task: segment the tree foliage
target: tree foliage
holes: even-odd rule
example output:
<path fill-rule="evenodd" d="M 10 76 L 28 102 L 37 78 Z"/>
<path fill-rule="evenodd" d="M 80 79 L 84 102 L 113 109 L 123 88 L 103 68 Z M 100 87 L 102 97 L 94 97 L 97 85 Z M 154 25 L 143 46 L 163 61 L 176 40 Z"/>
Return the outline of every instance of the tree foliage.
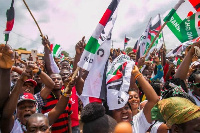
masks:
<path fill-rule="evenodd" d="M 132 48 L 131 47 L 127 47 L 125 51 L 127 54 L 132 51 Z"/>
<path fill-rule="evenodd" d="M 21 48 L 17 48 L 20 50 L 28 50 L 25 48 L 19 47 Z"/>

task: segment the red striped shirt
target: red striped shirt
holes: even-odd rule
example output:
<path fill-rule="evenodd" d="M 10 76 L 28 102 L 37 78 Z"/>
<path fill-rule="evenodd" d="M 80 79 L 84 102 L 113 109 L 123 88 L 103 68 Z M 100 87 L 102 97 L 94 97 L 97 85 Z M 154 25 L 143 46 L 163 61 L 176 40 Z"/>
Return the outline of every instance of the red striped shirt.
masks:
<path fill-rule="evenodd" d="M 68 116 L 72 113 L 71 109 L 71 105 L 72 103 L 70 99 L 68 103 L 68 104 L 65 110 L 59 117 L 56 122 L 52 125 L 52 133 L 68 133 Z M 47 103 L 46 105 L 42 107 L 42 112 L 43 114 L 48 112 L 52 110 L 55 106 L 57 103 L 59 99 L 55 97 L 54 96 L 52 93 L 47 97 Z"/>

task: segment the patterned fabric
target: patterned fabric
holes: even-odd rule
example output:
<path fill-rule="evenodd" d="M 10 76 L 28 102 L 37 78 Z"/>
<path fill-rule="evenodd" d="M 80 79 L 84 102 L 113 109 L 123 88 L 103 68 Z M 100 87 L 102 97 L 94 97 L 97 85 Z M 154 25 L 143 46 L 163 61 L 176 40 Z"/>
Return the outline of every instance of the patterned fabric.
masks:
<path fill-rule="evenodd" d="M 186 93 L 179 84 L 179 86 L 178 86 L 172 83 L 169 83 L 169 87 L 171 87 L 166 89 L 165 87 L 162 91 L 161 89 L 161 95 L 163 99 L 170 97 L 173 97 L 181 95 L 184 93 Z"/>
<path fill-rule="evenodd" d="M 43 99 L 42 98 L 40 94 L 40 92 L 39 92 L 34 95 L 37 102 L 38 108 L 37 112 L 40 113 L 41 113 L 42 107 L 45 106 L 47 101 Z"/>
<path fill-rule="evenodd" d="M 197 106 L 190 101 L 184 98 L 178 97 L 170 97 L 172 98 L 164 99 L 160 101 L 153 107 L 151 111 L 152 119 L 153 120 L 158 120 L 161 122 L 167 121 L 166 122 L 166 123 L 169 128 L 174 124 L 179 124 L 184 123 L 186 122 L 194 119 L 200 117 L 200 107 L 198 106 Z"/>

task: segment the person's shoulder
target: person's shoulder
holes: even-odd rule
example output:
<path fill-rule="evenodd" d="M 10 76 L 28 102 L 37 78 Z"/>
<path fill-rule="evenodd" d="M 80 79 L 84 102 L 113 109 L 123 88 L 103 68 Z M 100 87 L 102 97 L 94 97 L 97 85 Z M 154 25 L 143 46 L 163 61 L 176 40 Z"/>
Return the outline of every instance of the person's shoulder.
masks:
<path fill-rule="evenodd" d="M 23 133 L 20 122 L 19 122 L 17 118 L 14 122 L 14 123 L 11 133 Z"/>

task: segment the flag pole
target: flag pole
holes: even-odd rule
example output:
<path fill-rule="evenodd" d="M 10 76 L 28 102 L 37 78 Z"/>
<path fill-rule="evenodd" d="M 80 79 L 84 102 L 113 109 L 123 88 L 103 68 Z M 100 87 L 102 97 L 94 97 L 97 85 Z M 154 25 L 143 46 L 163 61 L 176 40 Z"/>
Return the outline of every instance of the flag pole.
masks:
<path fill-rule="evenodd" d="M 42 38 L 46 38 L 43 36 L 43 34 L 39 26 L 39 25 L 36 20 L 28 6 L 25 0 L 23 0 L 24 3 L 29 12 L 33 19 L 39 30 L 40 34 Z M 50 51 L 50 48 L 48 44 L 46 44 L 46 46 Z"/>
<path fill-rule="evenodd" d="M 145 57 L 146 57 L 149 51 L 154 43 L 158 37 L 160 33 L 163 29 L 167 23 L 169 21 L 167 21 L 162 25 L 161 29 L 160 29 L 155 37 L 147 50 L 147 51 L 144 56 Z M 180 6 L 181 4 L 185 2 L 185 0 L 179 0 L 179 2 L 175 5 L 174 9 L 177 10 Z M 171 15 L 170 19 L 172 17 Z"/>
<path fill-rule="evenodd" d="M 70 82 L 74 79 L 80 69 L 80 67 L 77 67 L 73 74 Z M 64 91 L 65 92 L 67 92 L 69 89 L 69 84 L 68 84 Z"/>
<path fill-rule="evenodd" d="M 160 30 L 158 32 L 155 37 L 151 43 L 144 56 L 145 57 L 146 57 L 149 51 L 154 43 L 158 37 L 160 33 L 167 23 L 167 20 L 162 26 Z"/>
<path fill-rule="evenodd" d="M 112 50 L 113 48 L 113 39 L 112 41 Z"/>
<path fill-rule="evenodd" d="M 125 43 L 126 35 L 125 33 L 124 45 L 124 52 L 125 50 Z"/>

